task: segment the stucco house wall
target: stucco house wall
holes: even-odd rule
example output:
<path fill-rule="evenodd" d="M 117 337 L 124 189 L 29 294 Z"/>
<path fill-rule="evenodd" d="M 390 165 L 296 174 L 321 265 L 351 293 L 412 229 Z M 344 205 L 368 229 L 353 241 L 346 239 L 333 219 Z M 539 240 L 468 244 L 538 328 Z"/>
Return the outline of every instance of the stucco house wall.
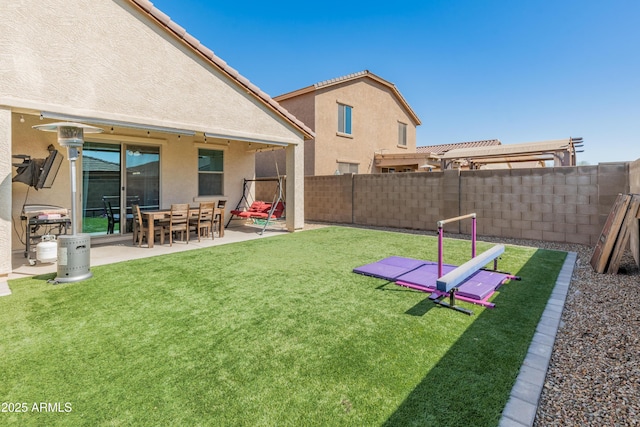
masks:
<path fill-rule="evenodd" d="M 127 1 L 99 1 L 88 4 L 81 0 L 44 0 L 37 1 L 9 2 L 0 21 L 0 30 L 4 35 L 0 47 L 0 60 L 5 66 L 0 83 L 0 93 L 23 104 L 49 108 L 54 111 L 93 117 L 99 112 L 112 119 L 235 134 L 239 136 L 263 136 L 267 134 L 274 140 L 297 143 L 300 139 L 290 127 L 268 114 L 255 98 L 249 96 L 190 49 L 146 19 Z"/>
<path fill-rule="evenodd" d="M 358 163 L 358 173 L 372 173 L 376 172 L 373 162 L 374 152 L 416 152 L 416 125 L 387 87 L 370 79 L 362 78 L 317 90 L 315 99 L 316 119 L 315 127 L 316 137 L 315 175 L 330 175 L 336 171 L 337 162 Z M 337 131 L 338 103 L 352 106 L 352 136 L 340 136 Z M 398 145 L 398 121 L 407 124 L 407 144 L 404 148 Z"/>
<path fill-rule="evenodd" d="M 257 177 L 273 177 L 286 174 L 286 158 L 284 150 L 276 149 L 267 149 L 256 154 L 255 168 Z M 299 96 L 280 101 L 279 104 L 290 112 L 294 113 L 297 118 L 304 123 L 312 130 L 315 125 L 315 101 L 313 93 L 306 93 Z M 304 175 L 314 175 L 315 153 L 315 139 L 305 140 L 304 155 Z"/>
<path fill-rule="evenodd" d="M 11 147 L 11 109 L 0 106 L 0 206 L 0 280 L 3 275 L 7 275 L 11 268 L 11 251 L 12 221 L 11 217 L 12 207 L 11 198 L 12 180 Z"/>
<path fill-rule="evenodd" d="M 416 153 L 416 128 L 420 122 L 394 86 L 368 71 L 357 73 L 317 84 L 274 98 L 283 106 L 315 131 L 316 138 L 305 142 L 305 176 L 316 175 L 332 175 L 337 171 L 339 162 L 357 164 L 359 173 L 378 173 L 382 169 L 375 166 L 374 157 L 375 153 Z M 256 174 L 263 177 L 286 173 L 283 164 L 281 154 L 267 152 L 256 155 Z M 352 107 L 352 133 L 348 135 L 338 133 L 338 103 Z M 398 133 L 399 123 L 405 124 L 407 131 L 406 146 L 398 145 Z"/>
<path fill-rule="evenodd" d="M 0 276 L 10 271 L 10 250 L 19 246 L 12 231 L 12 221 L 20 212 L 28 187 L 20 183 L 10 183 L 15 171 L 7 160 L 14 154 L 27 154 L 37 158 L 46 156 L 46 147 L 52 143 L 66 156 L 66 151 L 57 145 L 55 134 L 33 130 L 31 126 L 59 120 L 40 120 L 41 112 L 195 131 L 195 136 L 156 132 L 147 133 L 138 129 L 120 128 L 96 137 L 100 140 L 120 140 L 159 145 L 161 149 L 161 207 L 176 202 L 194 202 L 197 195 L 197 151 L 199 147 L 217 147 L 225 151 L 224 196 L 232 202 L 241 197 L 242 179 L 255 175 L 254 155 L 249 147 L 273 142 L 285 146 L 287 160 L 292 166 L 289 191 L 298 195 L 287 199 L 287 226 L 291 230 L 303 227 L 303 184 L 296 183 L 296 176 L 302 177 L 304 139 L 311 137 L 312 132 L 259 90 L 146 0 L 106 0 L 87 2 L 83 0 L 23 0 L 5 3 L 0 19 L 0 159 L 0 197 Z M 28 203 L 48 203 L 70 207 L 68 162 L 64 160 L 53 189 L 29 192 Z"/>

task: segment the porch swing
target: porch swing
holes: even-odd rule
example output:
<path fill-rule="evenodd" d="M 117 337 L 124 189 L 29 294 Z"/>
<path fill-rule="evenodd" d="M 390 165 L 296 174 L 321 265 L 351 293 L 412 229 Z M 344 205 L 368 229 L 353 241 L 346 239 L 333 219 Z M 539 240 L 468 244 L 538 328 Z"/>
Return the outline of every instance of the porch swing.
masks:
<path fill-rule="evenodd" d="M 265 178 L 243 179 L 243 194 L 235 209 L 230 211 L 231 215 L 226 226 L 227 228 L 233 219 L 251 219 L 256 224 L 263 225 L 259 234 L 262 235 L 269 224 L 274 220 L 282 218 L 285 212 L 285 201 L 282 189 L 282 181 L 280 175 L 276 178 Z M 273 198 L 271 202 L 252 200 L 251 202 L 250 185 L 252 182 L 276 182 L 276 188 Z"/>

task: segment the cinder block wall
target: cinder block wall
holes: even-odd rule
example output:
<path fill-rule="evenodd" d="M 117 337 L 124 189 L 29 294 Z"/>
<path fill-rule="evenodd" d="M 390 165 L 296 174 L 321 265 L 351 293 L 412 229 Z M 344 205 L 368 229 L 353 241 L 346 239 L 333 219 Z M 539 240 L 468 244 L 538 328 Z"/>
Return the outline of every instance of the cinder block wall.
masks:
<path fill-rule="evenodd" d="M 605 163 L 593 166 L 498 170 L 461 171 L 449 170 L 444 172 L 329 176 L 309 176 L 305 178 L 305 220 L 436 231 L 438 220 L 474 212 L 478 214 L 478 235 L 595 245 L 611 208 L 619 193 L 640 192 L 640 160 L 632 163 Z M 446 231 L 454 233 L 471 233 L 471 221 L 446 224 Z"/>
<path fill-rule="evenodd" d="M 434 229 L 436 222 L 441 214 L 444 197 L 443 188 L 444 181 L 442 173 L 408 173 L 406 174 L 387 174 L 353 175 L 354 187 L 353 222 L 360 225 L 383 226 L 414 229 Z"/>
<path fill-rule="evenodd" d="M 340 223 L 352 223 L 353 209 L 353 184 L 352 175 L 340 175 L 336 176 L 311 176 L 305 177 L 305 220 Z"/>
<path fill-rule="evenodd" d="M 461 174 L 462 188 L 461 192 L 463 211 L 478 213 L 478 233 L 482 235 L 543 240 L 548 241 L 576 243 L 590 245 L 595 242 L 601 230 L 599 210 L 598 166 L 584 166 L 582 167 L 567 167 L 464 172 Z M 603 191 L 622 191 L 622 185 L 613 190 L 610 185 Z"/>
<path fill-rule="evenodd" d="M 275 177 L 273 181 L 256 181 L 255 192 L 255 200 L 267 202 L 272 203 L 277 196 L 277 187 L 278 183 Z M 281 177 L 282 194 L 284 197 L 284 190 L 286 187 L 286 177 Z"/>
<path fill-rule="evenodd" d="M 636 161 L 629 164 L 629 179 L 630 191 L 631 193 L 640 194 L 640 159 L 636 160 Z"/>

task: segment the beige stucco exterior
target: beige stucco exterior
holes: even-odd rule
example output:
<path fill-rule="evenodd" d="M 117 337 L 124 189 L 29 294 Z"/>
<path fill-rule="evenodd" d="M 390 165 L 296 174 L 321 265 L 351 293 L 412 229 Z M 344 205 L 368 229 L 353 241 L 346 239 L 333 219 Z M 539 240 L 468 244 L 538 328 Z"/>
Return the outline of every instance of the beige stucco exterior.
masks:
<path fill-rule="evenodd" d="M 10 2 L 5 6 L 0 23 L 0 30 L 3 35 L 0 47 L 0 63 L 4 64 L 0 89 L 3 103 L 14 103 L 25 107 L 91 117 L 99 116 L 111 119 L 250 137 L 267 137 L 280 142 L 298 143 L 300 139 L 293 129 L 274 117 L 257 101 L 186 46 L 147 20 L 127 1 L 42 0 Z"/>
<path fill-rule="evenodd" d="M 376 152 L 415 152 L 416 144 L 416 125 L 388 88 L 370 79 L 364 78 L 321 89 L 317 93 L 315 98 L 316 118 L 316 144 L 315 175 L 327 175 L 335 172 L 337 162 L 358 163 L 358 173 L 376 173 L 372 159 Z M 344 136 L 337 133 L 337 119 L 338 103 L 352 106 L 352 136 Z M 407 123 L 407 146 L 398 146 L 398 122 Z"/>
<path fill-rule="evenodd" d="M 3 177 L 0 181 L 0 277 L 10 271 L 11 250 L 12 244 L 12 184 L 11 180 L 12 176 L 11 151 L 11 112 L 9 108 L 4 107 L 0 107 L 0 177 Z"/>
<path fill-rule="evenodd" d="M 255 176 L 255 148 L 273 142 L 284 146 L 295 172 L 288 181 L 287 227 L 291 230 L 303 228 L 303 194 L 295 184 L 296 176 L 302 181 L 302 148 L 310 133 L 291 116 L 167 17 L 145 0 L 24 0 L 7 2 L 0 17 L 0 190 L 0 277 L 10 271 L 10 251 L 24 248 L 13 230 L 12 221 L 21 229 L 19 217 L 23 203 L 44 203 L 70 207 L 69 161 L 64 161 L 52 189 L 36 191 L 21 183 L 10 183 L 15 170 L 10 161 L 12 154 L 28 154 L 35 158 L 46 158 L 48 145 L 52 144 L 66 156 L 66 150 L 58 146 L 55 134 L 34 130 L 32 126 L 61 120 L 41 120 L 40 113 L 46 112 L 87 118 L 89 125 L 92 118 L 111 121 L 189 130 L 193 136 L 143 130 L 129 127 L 95 125 L 108 131 L 96 136 L 85 135 L 85 140 L 157 145 L 160 149 L 160 203 L 163 208 L 177 202 L 198 202 L 197 152 L 200 147 L 224 150 L 224 194 L 214 198 L 225 198 L 232 209 L 241 196 L 243 179 Z M 205 133 L 216 136 L 205 139 Z"/>
<path fill-rule="evenodd" d="M 275 98 L 281 105 L 314 130 L 317 138 L 305 144 L 305 175 L 330 175 L 336 172 L 338 163 L 350 163 L 358 165 L 358 173 L 378 173 L 382 170 L 374 164 L 375 153 L 416 153 L 416 128 L 420 121 L 410 108 L 394 86 L 370 72 L 366 71 L 298 90 Z M 283 173 L 283 154 L 261 153 L 256 157 L 257 161 L 256 171 L 259 176 L 274 176 L 276 172 L 275 163 L 278 162 L 279 173 Z M 350 136 L 338 133 L 338 103 L 352 107 L 352 132 Z M 399 122 L 407 125 L 406 146 L 398 145 L 398 134 Z"/>

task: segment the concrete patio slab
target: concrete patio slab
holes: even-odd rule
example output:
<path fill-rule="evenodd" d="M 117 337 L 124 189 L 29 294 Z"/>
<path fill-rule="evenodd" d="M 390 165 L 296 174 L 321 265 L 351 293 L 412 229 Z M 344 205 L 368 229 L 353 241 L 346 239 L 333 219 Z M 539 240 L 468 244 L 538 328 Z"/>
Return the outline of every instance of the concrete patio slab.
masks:
<path fill-rule="evenodd" d="M 174 242 L 172 246 L 156 244 L 153 248 L 149 248 L 145 245 L 139 247 L 133 244 L 131 235 L 120 235 L 98 236 L 91 238 L 90 263 L 92 267 L 124 261 L 216 246 L 281 235 L 288 232 L 281 230 L 267 230 L 263 235 L 259 234 L 261 228 L 250 226 L 237 226 L 225 229 L 224 237 L 207 238 L 200 241 L 192 239 L 187 243 L 180 241 Z M 57 263 L 44 263 L 36 262 L 33 266 L 25 256 L 23 251 L 14 251 L 12 255 L 12 271 L 5 280 L 0 280 L 0 296 L 10 295 L 11 293 L 7 280 L 53 273 L 57 272 Z"/>

